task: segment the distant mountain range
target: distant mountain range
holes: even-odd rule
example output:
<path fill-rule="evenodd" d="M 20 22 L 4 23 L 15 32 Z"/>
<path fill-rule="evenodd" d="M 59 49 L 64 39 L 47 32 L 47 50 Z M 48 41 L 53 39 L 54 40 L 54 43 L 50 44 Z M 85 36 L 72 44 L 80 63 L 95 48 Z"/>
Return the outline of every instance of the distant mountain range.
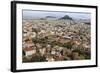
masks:
<path fill-rule="evenodd" d="M 57 18 L 59 17 L 50 16 L 46 16 L 45 19 L 59 19 L 59 20 L 63 19 L 67 20 L 65 19 L 72 20 L 73 20 L 70 16 L 66 15 L 62 17 Z"/>
<path fill-rule="evenodd" d="M 52 19 L 57 20 L 55 19 L 62 20 L 60 19 L 69 20 L 73 20 L 79 22 L 79 21 L 89 23 L 91 22 L 91 19 L 82 19 L 75 17 L 77 18 L 72 17 L 68 15 L 65 15 L 61 17 L 51 16 L 38 17 L 28 16 L 23 17 L 23 19 L 33 20 L 34 19 L 41 19 L 45 20 L 48 19 Z"/>
<path fill-rule="evenodd" d="M 28 16 L 24 16 L 23 19 L 68 19 L 72 20 L 72 18 L 70 16 L 66 15 L 62 16 L 64 17 L 59 17 L 51 16 L 39 17 Z"/>
<path fill-rule="evenodd" d="M 51 16 L 47 16 L 44 18 L 56 18 L 58 17 Z"/>
<path fill-rule="evenodd" d="M 60 18 L 58 19 L 64 19 L 73 20 L 70 16 L 66 15 Z"/>

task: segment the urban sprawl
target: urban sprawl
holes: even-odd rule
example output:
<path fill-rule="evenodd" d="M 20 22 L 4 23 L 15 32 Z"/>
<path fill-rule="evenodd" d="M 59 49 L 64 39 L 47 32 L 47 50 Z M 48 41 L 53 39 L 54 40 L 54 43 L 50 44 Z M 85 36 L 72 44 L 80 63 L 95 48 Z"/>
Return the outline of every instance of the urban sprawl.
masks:
<path fill-rule="evenodd" d="M 43 18 L 39 19 L 27 20 L 23 19 L 22 30 L 22 60 L 24 63 L 31 62 L 46 62 L 59 61 L 76 60 L 82 60 L 91 59 L 91 28 L 91 24 L 89 23 L 78 21 L 77 21 L 70 19 L 41 19 Z"/>

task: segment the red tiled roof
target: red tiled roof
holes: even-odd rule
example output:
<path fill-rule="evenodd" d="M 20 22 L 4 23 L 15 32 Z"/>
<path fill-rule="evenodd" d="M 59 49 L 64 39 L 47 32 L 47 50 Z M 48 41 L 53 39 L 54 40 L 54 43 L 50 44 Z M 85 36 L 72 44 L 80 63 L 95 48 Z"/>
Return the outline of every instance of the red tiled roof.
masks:
<path fill-rule="evenodd" d="M 31 48 L 25 48 L 24 51 L 30 51 L 34 49 Z"/>

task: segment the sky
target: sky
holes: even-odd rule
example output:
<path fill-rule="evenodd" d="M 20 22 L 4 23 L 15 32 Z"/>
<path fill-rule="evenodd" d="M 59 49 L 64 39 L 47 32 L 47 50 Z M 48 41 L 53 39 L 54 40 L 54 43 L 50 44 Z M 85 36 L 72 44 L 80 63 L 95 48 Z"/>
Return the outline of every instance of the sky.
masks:
<path fill-rule="evenodd" d="M 23 10 L 23 18 L 27 19 L 38 18 L 43 18 L 47 16 L 52 16 L 58 18 L 60 18 L 66 15 L 67 15 L 75 19 L 77 18 L 80 19 L 90 19 L 91 18 L 91 14 L 90 13 L 76 12 L 65 12 L 61 11 L 63 12 L 59 11 L 61 12 L 53 11 L 42 11 L 28 10 Z"/>

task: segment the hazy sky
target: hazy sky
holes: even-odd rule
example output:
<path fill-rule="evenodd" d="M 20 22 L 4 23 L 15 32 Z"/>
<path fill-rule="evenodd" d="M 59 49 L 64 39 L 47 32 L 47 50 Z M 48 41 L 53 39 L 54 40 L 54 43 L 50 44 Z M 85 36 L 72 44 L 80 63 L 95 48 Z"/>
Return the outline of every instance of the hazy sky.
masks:
<path fill-rule="evenodd" d="M 61 12 L 49 11 L 36 11 L 32 10 L 34 11 L 30 10 L 23 10 L 23 18 L 42 18 L 48 16 L 53 16 L 59 18 L 65 16 L 63 15 L 67 15 L 73 18 L 86 19 L 90 19 L 91 18 L 91 14 L 90 13 L 86 13 L 80 12 L 81 13 L 77 12 L 63 12 L 59 11 Z"/>

